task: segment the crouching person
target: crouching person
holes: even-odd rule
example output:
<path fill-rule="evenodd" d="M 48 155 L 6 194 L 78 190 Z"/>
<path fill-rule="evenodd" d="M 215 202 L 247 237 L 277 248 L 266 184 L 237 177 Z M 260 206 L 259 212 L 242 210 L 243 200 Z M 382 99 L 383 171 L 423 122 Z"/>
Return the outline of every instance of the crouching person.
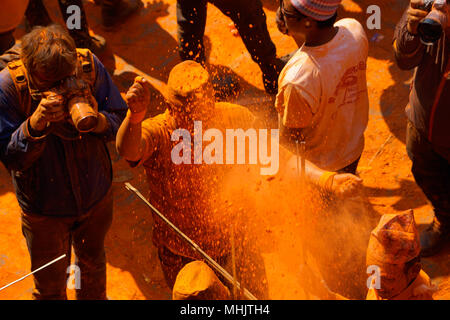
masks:
<path fill-rule="evenodd" d="M 127 107 L 104 67 L 94 55 L 87 50 L 77 49 L 74 42 L 62 27 L 54 25 L 47 27 L 38 27 L 22 39 L 19 59 L 11 61 L 5 69 L 0 72 L 0 154 L 1 160 L 11 174 L 18 202 L 22 210 L 22 230 L 26 240 L 33 270 L 64 254 L 65 258 L 34 274 L 35 289 L 33 299 L 66 299 L 66 283 L 72 245 L 80 273 L 80 285 L 76 290 L 77 299 L 106 299 L 106 261 L 104 247 L 104 239 L 112 220 L 112 167 L 106 143 L 115 139 L 116 132 L 125 115 Z"/>
<path fill-rule="evenodd" d="M 409 210 L 400 214 L 387 214 L 383 215 L 378 225 L 372 232 L 370 237 L 366 260 L 368 266 L 374 266 L 379 272 L 379 287 L 376 286 L 377 279 L 373 278 L 372 286 L 369 290 L 367 296 L 367 300 L 433 300 L 432 295 L 435 289 L 432 285 L 429 277 L 421 268 L 419 253 L 420 253 L 420 243 L 418 233 L 415 222 L 413 211 Z"/>
<path fill-rule="evenodd" d="M 368 269 L 375 271 L 368 280 L 369 289 L 366 300 L 433 300 L 432 294 L 438 289 L 431 282 L 430 278 L 421 268 L 419 253 L 420 253 L 420 243 L 412 209 L 399 214 L 386 214 L 382 216 L 377 226 L 371 233 L 366 256 L 366 261 Z M 326 286 L 324 286 L 321 293 L 324 298 L 331 300 L 347 300 L 347 298 L 333 292 Z"/>

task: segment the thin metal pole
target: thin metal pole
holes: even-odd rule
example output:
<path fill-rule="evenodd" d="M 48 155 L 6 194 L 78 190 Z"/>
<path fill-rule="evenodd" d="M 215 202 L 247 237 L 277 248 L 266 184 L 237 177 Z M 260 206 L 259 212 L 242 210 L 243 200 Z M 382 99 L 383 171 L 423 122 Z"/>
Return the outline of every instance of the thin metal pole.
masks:
<path fill-rule="evenodd" d="M 301 172 L 302 182 L 305 186 L 306 182 L 306 161 L 305 157 L 306 151 L 306 143 L 303 139 L 300 143 L 301 147 Z"/>
<path fill-rule="evenodd" d="M 236 259 L 235 240 L 235 229 L 234 224 L 233 222 L 231 229 L 231 247 L 232 253 L 231 251 L 232 257 L 232 270 L 234 282 L 233 283 L 233 299 L 237 299 L 237 292 L 238 290 L 237 286 L 236 263 Z"/>
<path fill-rule="evenodd" d="M 299 156 L 299 151 L 298 140 L 294 141 L 296 142 L 296 148 L 297 164 L 297 173 L 299 177 L 301 177 L 300 175 L 299 160 L 300 154 Z"/>
<path fill-rule="evenodd" d="M 161 219 L 181 237 L 185 241 L 197 252 L 218 272 L 231 284 L 235 283 L 238 289 L 242 289 L 240 283 L 233 278 L 228 272 L 206 253 L 192 240 L 179 229 L 168 219 L 156 208 L 134 187 L 130 183 L 126 182 L 125 186 L 128 190 L 135 193 L 146 205 L 150 207 L 157 216 Z M 243 292 L 245 297 L 250 300 L 258 300 L 255 296 L 246 289 L 244 287 Z"/>
<path fill-rule="evenodd" d="M 43 269 L 60 260 L 67 256 L 64 254 L 59 257 L 42 266 L 35 270 L 20 278 L 12 282 L 1 288 L 0 287 L 0 291 L 1 291 L 14 284 L 20 281 L 21 281 L 31 275 Z"/>

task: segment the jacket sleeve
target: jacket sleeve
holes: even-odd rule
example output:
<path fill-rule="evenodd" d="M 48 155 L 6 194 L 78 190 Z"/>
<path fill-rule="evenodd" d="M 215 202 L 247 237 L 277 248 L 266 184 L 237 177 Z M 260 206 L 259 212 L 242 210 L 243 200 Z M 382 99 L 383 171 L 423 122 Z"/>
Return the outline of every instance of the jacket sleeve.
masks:
<path fill-rule="evenodd" d="M 0 159 L 8 170 L 23 171 L 29 168 L 41 155 L 45 147 L 46 141 L 45 136 L 38 138 L 34 138 L 29 134 L 28 127 L 29 120 L 24 118 L 19 111 L 18 100 L 14 85 L 6 69 L 0 73 Z"/>
<path fill-rule="evenodd" d="M 401 19 L 398 23 L 395 30 L 393 44 L 395 56 L 396 61 L 400 69 L 407 70 L 412 69 L 418 66 L 422 60 L 425 50 L 425 46 L 421 42 L 419 36 L 411 34 L 407 29 L 407 11 L 405 11 Z"/>
<path fill-rule="evenodd" d="M 94 86 L 94 90 L 93 94 L 98 104 L 98 111 L 104 114 L 108 122 L 108 126 L 106 130 L 102 135 L 106 141 L 111 141 L 115 140 L 116 135 L 121 123 L 124 119 L 128 108 L 117 87 L 116 87 L 106 69 L 96 56 L 94 56 L 94 60 L 96 72 L 96 80 Z"/>

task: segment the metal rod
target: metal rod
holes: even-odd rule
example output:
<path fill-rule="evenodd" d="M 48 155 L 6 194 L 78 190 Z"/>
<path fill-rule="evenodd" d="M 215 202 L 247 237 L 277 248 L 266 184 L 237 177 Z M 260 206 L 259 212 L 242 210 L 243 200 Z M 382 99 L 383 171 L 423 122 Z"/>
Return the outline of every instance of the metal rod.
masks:
<path fill-rule="evenodd" d="M 297 173 L 299 177 L 301 177 L 300 174 L 299 160 L 300 154 L 299 156 L 299 151 L 298 140 L 294 141 L 296 142 L 296 148 L 297 164 L 296 162 L 297 166 Z"/>
<path fill-rule="evenodd" d="M 64 254 L 59 257 L 42 266 L 35 270 L 20 278 L 8 284 L 1 288 L 0 287 L 0 291 L 1 291 L 14 284 L 20 281 L 21 281 L 31 275 L 43 269 L 60 260 L 65 257 L 66 257 L 66 254 Z"/>
<path fill-rule="evenodd" d="M 306 161 L 305 157 L 306 151 L 306 143 L 303 139 L 300 143 L 301 147 L 301 175 L 303 184 L 307 183 L 306 182 Z"/>
<path fill-rule="evenodd" d="M 233 299 L 237 299 L 237 294 L 238 290 L 236 282 L 237 282 L 236 267 L 236 259 L 235 240 L 235 227 L 233 222 L 231 229 L 231 252 L 232 266 L 233 280 L 234 278 L 233 287 Z"/>
<path fill-rule="evenodd" d="M 235 283 L 238 289 L 242 289 L 240 283 L 232 276 L 219 264 L 206 253 L 192 240 L 179 229 L 168 219 L 156 208 L 134 187 L 129 183 L 125 183 L 125 187 L 130 191 L 136 194 L 147 206 L 151 208 L 156 215 L 161 219 L 181 237 L 185 241 L 197 252 L 218 272 L 231 284 Z M 243 293 L 246 298 L 250 300 L 258 300 L 255 296 L 246 289 L 244 287 Z"/>
<path fill-rule="evenodd" d="M 367 166 L 369 167 L 375 159 L 376 158 L 379 156 L 384 149 L 385 147 L 394 136 L 391 134 L 390 134 L 383 144 L 380 147 L 374 155 L 369 161 Z"/>

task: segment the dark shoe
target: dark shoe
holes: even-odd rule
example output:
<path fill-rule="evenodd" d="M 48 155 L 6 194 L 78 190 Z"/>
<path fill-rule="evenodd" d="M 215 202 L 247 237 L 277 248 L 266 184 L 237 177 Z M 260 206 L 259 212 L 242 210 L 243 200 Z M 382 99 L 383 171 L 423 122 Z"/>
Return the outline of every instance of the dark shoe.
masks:
<path fill-rule="evenodd" d="M 278 79 L 279 75 L 284 67 L 286 63 L 286 62 L 276 57 L 275 61 L 267 66 L 261 66 L 261 69 L 263 73 L 263 82 L 265 90 L 268 94 L 273 94 L 271 95 L 277 94 L 278 90 Z"/>
<path fill-rule="evenodd" d="M 240 87 L 239 82 L 232 75 L 226 74 L 222 74 L 220 75 L 212 75 L 211 80 L 213 87 L 215 91 L 215 95 L 218 100 L 224 100 L 231 96 L 236 96 L 239 91 Z"/>
<path fill-rule="evenodd" d="M 102 23 L 105 28 L 110 29 L 126 21 L 131 15 L 139 10 L 144 4 L 140 0 L 104 0 L 101 2 L 102 10 Z"/>
<path fill-rule="evenodd" d="M 438 253 L 443 247 L 450 238 L 450 224 L 444 224 L 436 219 L 435 217 L 432 223 L 426 230 L 424 230 L 420 235 L 421 253 L 419 254 L 423 257 L 427 257 L 432 256 Z"/>
<path fill-rule="evenodd" d="M 91 35 L 87 36 L 73 36 L 74 39 L 76 44 L 77 48 L 87 48 L 97 56 L 103 53 L 106 47 L 106 40 L 102 37 L 98 35 L 89 36 Z"/>

